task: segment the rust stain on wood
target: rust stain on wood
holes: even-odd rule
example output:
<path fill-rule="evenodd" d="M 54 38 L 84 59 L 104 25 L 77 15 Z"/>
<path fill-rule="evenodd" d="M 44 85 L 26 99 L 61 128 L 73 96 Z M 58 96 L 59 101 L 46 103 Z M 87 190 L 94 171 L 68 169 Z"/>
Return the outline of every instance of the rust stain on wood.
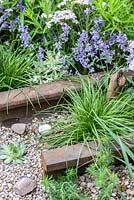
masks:
<path fill-rule="evenodd" d="M 74 89 L 78 88 L 78 84 L 75 82 L 74 82 L 62 80 L 56 82 L 48 83 L 33 87 L 28 87 L 20 89 L 17 89 L 5 92 L 0 92 L 0 110 L 6 110 L 7 107 L 11 108 L 18 107 L 26 105 L 29 100 L 33 103 L 37 103 L 39 101 L 44 101 L 47 99 L 53 99 L 57 98 L 62 95 L 63 91 L 67 89 L 67 88 Z"/>
<path fill-rule="evenodd" d="M 61 103 L 62 95 L 65 94 L 67 89 L 76 90 L 80 88 L 80 86 L 79 81 L 67 80 L 60 80 L 55 82 L 47 83 L 31 87 L 27 87 L 18 89 L 16 89 L 4 92 L 0 92 L 0 123 L 1 125 L 4 120 L 6 125 L 6 120 L 9 120 L 13 118 L 19 120 L 21 123 L 21 118 L 32 118 L 36 111 L 40 111 L 46 108 L 56 105 L 59 101 L 59 99 Z M 104 74 L 102 73 L 94 73 L 91 77 L 87 76 L 83 76 L 87 79 L 91 78 L 90 79 L 94 82 L 100 80 L 101 78 Z"/>
<path fill-rule="evenodd" d="M 61 148 L 53 149 L 46 151 L 42 151 L 41 156 L 42 167 L 43 169 L 44 174 L 51 172 L 62 170 L 67 168 L 68 167 L 73 167 L 78 165 L 78 166 L 87 164 L 88 163 L 89 163 L 96 154 L 96 150 L 97 144 L 94 142 L 90 142 L 88 146 L 88 147 L 81 144 L 72 145 L 68 146 L 65 146 Z"/>

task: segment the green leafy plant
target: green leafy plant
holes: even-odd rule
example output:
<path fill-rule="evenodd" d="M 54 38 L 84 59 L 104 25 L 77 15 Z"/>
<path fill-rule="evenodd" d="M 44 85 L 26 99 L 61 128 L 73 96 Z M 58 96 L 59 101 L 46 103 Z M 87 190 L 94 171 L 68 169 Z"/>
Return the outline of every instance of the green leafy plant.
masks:
<path fill-rule="evenodd" d="M 2 2 L 1 14 L 2 18 L 1 27 L 0 31 L 2 36 L 0 42 L 2 45 L 9 42 L 9 46 L 14 40 L 20 45 L 20 49 L 32 48 L 37 57 L 41 52 L 39 51 L 42 47 L 42 57 L 43 62 L 39 63 L 36 63 L 37 68 L 33 71 L 33 64 L 31 64 L 31 71 L 35 73 L 34 77 L 30 77 L 31 82 L 38 83 L 46 81 L 48 76 L 48 81 L 54 78 L 61 78 L 64 70 L 59 67 L 59 69 L 52 69 L 48 62 L 46 52 L 53 55 L 54 49 L 58 50 L 62 50 L 63 54 L 71 56 L 74 63 L 75 63 L 76 72 L 73 65 L 69 66 L 68 70 L 73 74 L 87 74 L 95 71 L 117 67 L 121 65 L 126 67 L 128 64 L 128 58 L 129 54 L 128 49 L 128 37 L 125 42 L 122 33 L 127 33 L 131 40 L 133 40 L 134 6 L 130 0 L 94 0 L 90 2 L 70 0 L 63 2 L 60 0 L 32 0 L 34 1 L 27 0 L 18 2 L 17 0 L 11 1 L 7 0 Z M 1 90 L 7 90 L 8 88 L 12 88 L 12 85 L 5 83 Z M 24 81 L 28 79 L 17 78 L 23 82 L 25 87 L 28 83 Z M 0 78 L 5 80 L 4 73 Z M 101 19 L 102 17 L 105 22 L 104 24 Z M 49 71 L 46 65 L 50 67 Z M 86 38 L 83 34 L 87 34 Z M 57 55 L 53 57 L 57 59 Z M 12 84 L 13 80 L 11 80 Z"/>
<path fill-rule="evenodd" d="M 56 80 L 61 79 L 67 74 L 67 69 L 70 64 L 70 58 L 67 56 L 63 56 L 60 51 L 58 52 L 57 53 L 54 49 L 53 51 L 46 51 L 46 56 L 44 61 L 39 62 L 35 62 L 35 68 L 31 74 L 32 75 L 30 81 L 34 83 L 41 83 L 48 82 Z"/>
<path fill-rule="evenodd" d="M 133 26 L 134 22 L 134 7 L 132 1 L 128 0 L 93 0 L 94 3 L 96 8 L 97 13 L 96 14 L 98 13 L 98 16 L 100 16 L 106 21 L 105 30 L 112 31 L 120 31 L 126 33 L 131 38 L 134 32 Z"/>
<path fill-rule="evenodd" d="M 35 59 L 33 54 L 30 50 L 26 49 L 22 50 L 18 48 L 17 50 L 13 50 L 15 49 L 13 47 L 5 46 L 0 45 L 0 91 L 2 91 L 10 89 L 14 89 L 19 88 L 23 86 L 27 86 L 31 84 L 28 80 L 29 78 L 29 74 L 31 73 L 34 60 Z"/>
<path fill-rule="evenodd" d="M 95 162 L 86 169 L 86 170 L 95 180 L 96 186 L 100 188 L 99 193 L 97 197 L 98 200 L 101 200 L 110 199 L 110 198 L 112 194 L 112 191 L 115 187 L 119 192 L 119 182 L 118 178 L 116 174 L 110 170 L 110 168 L 113 163 L 113 157 L 112 152 L 107 144 L 109 144 L 108 140 L 106 145 L 106 141 L 104 142 L 103 143 L 103 147 L 100 149 L 98 149 L 98 153 L 95 159 Z"/>
<path fill-rule="evenodd" d="M 57 10 L 58 2 L 59 4 L 60 0 L 54 0 L 48 1 L 50 0 L 39 1 L 41 0 L 36 1 L 32 1 L 26 0 L 25 2 L 26 8 L 24 12 L 22 14 L 24 22 L 29 26 L 30 32 L 31 35 L 34 41 L 39 42 L 39 41 L 41 37 L 44 41 L 44 44 L 46 48 L 52 49 L 53 39 L 53 37 L 51 33 L 51 29 L 50 29 L 46 26 L 45 25 L 46 22 L 48 22 L 48 15 L 52 13 Z M 46 18 L 43 18 L 42 16 L 42 12 L 45 16 L 46 14 Z"/>
<path fill-rule="evenodd" d="M 83 143 L 87 144 L 87 142 L 92 141 L 98 141 L 100 145 L 104 136 L 107 137 L 111 145 L 116 148 L 115 143 L 119 145 L 122 151 L 123 157 L 122 161 L 126 164 L 129 170 L 132 177 L 133 177 L 132 168 L 129 162 L 129 157 L 134 158 L 133 152 L 131 151 L 131 147 L 134 146 L 133 142 L 132 142 L 134 130 L 134 125 L 133 127 L 134 121 L 134 94 L 129 95 L 129 92 L 123 92 L 119 97 L 114 99 L 109 102 L 106 102 L 106 94 L 105 90 L 103 91 L 102 85 L 95 86 L 89 81 L 86 82 L 82 80 L 80 81 L 81 89 L 78 91 L 71 91 L 69 90 L 68 94 L 71 100 L 66 107 L 71 114 L 71 116 L 67 124 L 63 125 L 60 130 L 64 132 L 62 134 L 55 132 L 53 134 L 49 134 L 46 140 L 48 143 L 54 147 L 66 145 L 79 143 Z"/>
<path fill-rule="evenodd" d="M 84 195 L 80 194 L 77 190 L 77 188 L 75 182 L 76 174 L 76 170 L 72 169 L 68 169 L 66 172 L 66 174 L 59 177 L 57 181 L 53 179 L 51 178 L 53 177 L 44 176 L 41 182 L 44 190 L 48 195 L 51 200 L 58 200 L 56 199 L 63 200 L 89 200 L 89 196 L 88 198 Z"/>
<path fill-rule="evenodd" d="M 24 159 L 23 157 L 26 152 L 26 148 L 25 145 L 21 144 L 17 143 L 19 142 L 16 142 L 12 143 L 8 145 L 3 144 L 0 151 L 0 159 L 5 161 L 3 162 L 6 164 L 8 164 L 12 162 L 16 164 L 17 163 L 21 163 Z"/>

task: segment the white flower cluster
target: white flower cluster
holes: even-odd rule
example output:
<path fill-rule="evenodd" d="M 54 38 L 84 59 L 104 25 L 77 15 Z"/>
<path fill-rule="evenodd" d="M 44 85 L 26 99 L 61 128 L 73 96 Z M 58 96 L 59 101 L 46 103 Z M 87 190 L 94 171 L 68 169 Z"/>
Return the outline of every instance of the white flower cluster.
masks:
<path fill-rule="evenodd" d="M 64 0 L 60 3 L 59 3 L 58 7 L 60 8 L 66 5 L 68 3 L 66 2 L 71 2 L 72 5 L 77 4 L 84 5 L 88 5 L 92 3 L 92 0 Z"/>
<path fill-rule="evenodd" d="M 75 0 L 71 2 L 74 4 L 87 5 L 91 4 L 92 2 L 92 0 Z"/>
<path fill-rule="evenodd" d="M 53 13 L 48 15 L 49 22 L 48 20 L 46 23 L 47 27 L 50 28 L 51 28 L 52 24 L 55 23 L 55 24 L 57 23 L 61 24 L 66 20 L 72 20 L 73 23 L 78 24 L 78 21 L 76 15 L 70 10 L 64 10 L 60 11 L 57 11 Z M 45 13 L 42 13 L 41 17 L 44 18 L 48 17 L 46 16 Z"/>
<path fill-rule="evenodd" d="M 134 59 L 130 62 L 129 67 L 129 68 L 127 69 L 132 70 L 134 71 Z"/>
<path fill-rule="evenodd" d="M 131 40 L 129 43 L 129 50 L 134 49 L 134 40 Z"/>

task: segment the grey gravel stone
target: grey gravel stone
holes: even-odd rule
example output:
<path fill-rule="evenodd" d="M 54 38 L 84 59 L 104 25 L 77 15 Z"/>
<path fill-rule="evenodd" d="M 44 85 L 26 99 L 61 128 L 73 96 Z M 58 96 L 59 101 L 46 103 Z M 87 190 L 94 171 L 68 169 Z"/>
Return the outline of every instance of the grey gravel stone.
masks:
<path fill-rule="evenodd" d="M 81 182 L 81 187 L 86 187 L 86 182 Z"/>
<path fill-rule="evenodd" d="M 88 182 L 87 184 L 87 188 L 90 188 L 94 185 L 92 183 Z"/>
<path fill-rule="evenodd" d="M 85 176 L 80 176 L 80 180 L 81 182 L 85 181 Z"/>
<path fill-rule="evenodd" d="M 20 135 L 24 134 L 24 133 L 26 129 L 26 124 L 22 123 L 15 123 L 17 124 L 13 124 L 11 127 L 12 130 L 16 133 Z"/>
<path fill-rule="evenodd" d="M 50 131 L 51 130 L 51 126 L 48 124 L 42 124 L 44 125 L 40 125 L 39 128 L 39 133 L 44 133 L 42 132 Z"/>
<path fill-rule="evenodd" d="M 9 193 L 12 189 L 12 184 L 11 183 L 7 183 L 7 190 Z"/>
<path fill-rule="evenodd" d="M 14 186 L 14 191 L 21 196 L 24 196 L 32 191 L 36 188 L 36 181 L 31 179 L 32 178 L 24 177 L 23 178 L 16 182 Z"/>

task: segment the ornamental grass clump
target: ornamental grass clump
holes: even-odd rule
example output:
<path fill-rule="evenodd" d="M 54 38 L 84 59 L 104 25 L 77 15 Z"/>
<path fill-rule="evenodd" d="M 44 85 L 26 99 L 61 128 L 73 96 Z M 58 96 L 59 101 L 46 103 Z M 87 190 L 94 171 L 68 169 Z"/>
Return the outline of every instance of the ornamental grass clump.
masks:
<path fill-rule="evenodd" d="M 0 91 L 3 91 L 15 88 L 18 88 L 31 85 L 30 84 L 29 80 L 28 82 L 29 76 L 29 75 L 32 71 L 32 68 L 34 65 L 35 56 L 34 56 L 33 52 L 29 51 L 28 49 L 24 49 L 22 50 L 19 48 L 18 47 L 15 51 L 12 44 L 10 47 L 5 45 L 4 46 L 0 45 Z"/>
<path fill-rule="evenodd" d="M 123 92 L 119 97 L 112 100 L 106 103 L 106 93 L 102 86 L 94 86 L 90 81 L 86 82 L 81 79 L 81 89 L 78 91 L 74 91 L 68 90 L 68 94 L 71 100 L 66 106 L 67 110 L 71 113 L 71 118 L 67 125 L 68 126 L 63 127 L 64 133 L 62 136 L 57 134 L 53 136 L 58 139 L 56 139 L 54 143 L 58 145 L 58 144 L 62 145 L 62 140 L 66 143 L 75 144 L 73 143 L 83 142 L 86 138 L 86 141 L 90 141 L 98 139 L 100 140 L 103 136 L 107 135 L 109 138 L 113 139 L 115 134 L 121 138 L 126 139 L 133 137 L 134 129 L 134 106 L 133 102 L 134 98 L 134 94 L 129 95 L 129 92 Z"/>
<path fill-rule="evenodd" d="M 68 102 L 67 108 L 71 115 L 70 120 L 64 125 L 60 127 L 60 131 L 63 131 L 63 133 L 56 133 L 50 134 L 47 140 L 53 147 L 55 147 L 72 144 L 82 143 L 86 143 L 90 141 L 98 141 L 99 144 L 103 144 L 103 138 L 106 137 L 111 145 L 116 148 L 114 143 L 118 143 L 123 153 L 124 160 L 132 174 L 131 168 L 129 164 L 129 160 L 128 157 L 134 158 L 134 156 L 131 150 L 130 146 L 133 147 L 134 127 L 134 93 L 123 92 L 120 96 L 106 103 L 106 96 L 105 91 L 102 86 L 94 86 L 90 81 L 86 82 L 81 79 L 81 89 L 78 91 L 67 91 L 72 103 Z"/>

